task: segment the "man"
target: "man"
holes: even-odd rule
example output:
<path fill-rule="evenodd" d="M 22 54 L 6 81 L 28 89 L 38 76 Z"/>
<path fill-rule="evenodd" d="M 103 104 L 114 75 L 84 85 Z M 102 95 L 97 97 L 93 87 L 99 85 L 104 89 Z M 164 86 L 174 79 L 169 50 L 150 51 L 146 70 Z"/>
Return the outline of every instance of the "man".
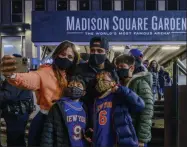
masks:
<path fill-rule="evenodd" d="M 145 60 L 144 59 L 143 64 L 147 69 L 149 65 L 149 60 Z"/>
<path fill-rule="evenodd" d="M 160 99 L 164 98 L 164 87 L 167 86 L 171 86 L 171 79 L 168 72 L 166 71 L 165 70 L 163 66 L 161 66 L 159 72 L 159 83 L 160 87 L 158 95 L 158 100 L 162 100 Z"/>
<path fill-rule="evenodd" d="M 107 39 L 102 37 L 93 37 L 90 41 L 90 55 L 88 63 L 79 64 L 76 71 L 76 75 L 81 75 L 86 83 L 87 87 L 87 93 L 83 99 L 84 103 L 86 104 L 89 109 L 88 108 L 88 113 L 90 120 L 89 124 L 91 125 L 90 127 L 92 127 L 92 119 L 93 111 L 94 98 L 98 96 L 98 92 L 94 89 L 96 82 L 96 75 L 98 72 L 105 71 L 109 72 L 115 80 L 117 83 L 118 81 L 118 77 L 114 67 L 107 58 L 107 54 L 109 51 L 109 43 Z"/>
<path fill-rule="evenodd" d="M 117 68 L 117 72 L 120 79 L 120 81 L 123 86 L 126 86 L 133 90 L 135 93 L 143 99 L 145 103 L 145 107 L 143 111 L 138 114 L 133 114 L 134 121 L 134 125 L 137 135 L 139 143 L 139 147 L 146 147 L 148 142 L 150 142 L 151 138 L 152 117 L 153 115 L 153 96 L 151 86 L 152 88 L 152 74 L 148 72 L 140 72 L 136 74 L 132 74 L 134 73 L 135 65 L 135 60 L 132 56 L 126 55 L 122 55 L 118 57 L 117 56 L 115 63 L 115 64 Z"/>
<path fill-rule="evenodd" d="M 138 49 L 132 49 L 129 51 L 129 55 L 133 56 L 135 59 L 135 67 L 134 74 L 139 72 L 146 71 L 147 71 L 146 67 L 144 66 L 142 62 L 143 62 L 143 53 Z"/>

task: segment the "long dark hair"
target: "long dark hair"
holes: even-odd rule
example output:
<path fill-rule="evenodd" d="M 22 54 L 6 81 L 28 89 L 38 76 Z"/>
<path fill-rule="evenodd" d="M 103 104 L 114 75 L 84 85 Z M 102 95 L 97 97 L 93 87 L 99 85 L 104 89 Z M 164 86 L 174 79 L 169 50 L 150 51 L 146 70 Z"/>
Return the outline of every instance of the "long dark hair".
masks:
<path fill-rule="evenodd" d="M 151 71 L 152 70 L 152 66 L 153 62 L 156 62 L 156 72 L 160 71 L 159 70 L 159 65 L 157 61 L 156 60 L 152 60 L 149 65 L 148 70 Z"/>
<path fill-rule="evenodd" d="M 74 44 L 72 42 L 68 41 L 64 41 L 58 45 L 54 52 L 52 56 L 53 59 L 57 58 L 57 56 L 63 51 L 68 49 L 66 48 L 70 48 L 72 49 L 74 54 L 74 58 L 72 66 L 66 70 L 66 74 L 70 76 L 71 76 L 76 68 L 77 63 L 78 65 L 79 55 Z M 63 79 L 61 73 L 59 69 L 54 63 L 54 61 L 52 64 L 53 70 L 55 74 L 55 76 L 57 79 L 59 86 L 60 87 L 62 88 L 66 86 L 67 85 L 64 85 Z"/>

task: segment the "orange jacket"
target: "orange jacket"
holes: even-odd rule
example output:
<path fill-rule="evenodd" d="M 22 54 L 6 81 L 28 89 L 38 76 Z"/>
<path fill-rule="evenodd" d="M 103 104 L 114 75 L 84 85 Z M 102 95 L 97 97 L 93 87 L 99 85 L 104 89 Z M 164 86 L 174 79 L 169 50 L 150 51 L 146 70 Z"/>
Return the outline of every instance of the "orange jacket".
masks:
<path fill-rule="evenodd" d="M 44 110 L 49 110 L 53 104 L 53 101 L 57 100 L 62 96 L 64 91 L 63 90 L 67 85 L 66 75 L 65 72 L 60 73 L 62 74 L 63 88 L 60 88 L 58 85 L 57 80 L 54 73 L 51 65 L 43 65 L 36 71 L 32 71 L 28 73 L 16 73 L 16 78 L 12 79 L 8 79 L 8 82 L 13 85 L 17 87 L 35 91 L 37 99 L 37 104 L 41 106 L 39 107 Z"/>

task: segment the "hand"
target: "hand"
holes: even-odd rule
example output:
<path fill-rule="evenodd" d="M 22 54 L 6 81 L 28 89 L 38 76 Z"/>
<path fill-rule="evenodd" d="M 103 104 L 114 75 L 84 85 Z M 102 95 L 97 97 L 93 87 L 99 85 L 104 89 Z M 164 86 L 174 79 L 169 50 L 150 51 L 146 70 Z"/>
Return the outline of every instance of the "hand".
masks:
<path fill-rule="evenodd" d="M 16 69 L 15 62 L 16 64 L 16 60 L 14 60 L 15 57 L 14 56 L 6 55 L 2 58 L 0 69 L 5 77 L 8 77 L 12 75 Z"/>
<path fill-rule="evenodd" d="M 144 143 L 139 142 L 139 147 L 144 147 Z"/>
<path fill-rule="evenodd" d="M 112 88 L 111 92 L 112 91 L 114 93 L 117 91 L 119 87 L 116 85 Z"/>
<path fill-rule="evenodd" d="M 93 129 L 91 128 L 89 128 L 84 135 L 84 138 L 90 143 L 92 143 L 92 141 Z"/>

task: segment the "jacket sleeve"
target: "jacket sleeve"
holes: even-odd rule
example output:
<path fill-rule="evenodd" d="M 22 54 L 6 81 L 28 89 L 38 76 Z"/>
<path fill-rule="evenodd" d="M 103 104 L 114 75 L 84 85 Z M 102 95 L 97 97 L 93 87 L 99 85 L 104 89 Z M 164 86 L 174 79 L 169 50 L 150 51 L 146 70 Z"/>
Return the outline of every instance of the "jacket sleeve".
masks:
<path fill-rule="evenodd" d="M 16 77 L 13 79 L 8 79 L 8 82 L 13 85 L 19 88 L 21 88 L 29 90 L 39 90 L 40 88 L 40 82 L 41 80 L 39 74 L 38 75 L 37 71 L 32 71 L 28 73 L 16 73 Z"/>
<path fill-rule="evenodd" d="M 140 142 L 147 143 L 151 140 L 151 129 L 152 125 L 153 109 L 154 104 L 153 101 L 153 96 L 151 88 L 147 82 L 143 80 L 142 82 L 138 83 L 139 85 L 137 86 L 141 88 L 138 89 L 138 92 L 139 96 L 143 99 L 145 103 L 145 107 L 141 113 L 140 111 L 139 122 L 136 127 L 137 135 L 138 138 Z"/>
<path fill-rule="evenodd" d="M 124 86 L 119 86 L 118 91 L 117 89 L 117 94 L 120 94 L 120 101 L 123 103 L 128 103 L 128 106 L 131 111 L 136 111 L 134 112 L 141 111 L 145 106 L 144 101 L 134 92 L 128 88 Z"/>
<path fill-rule="evenodd" d="M 45 121 L 42 135 L 41 142 L 40 146 L 43 147 L 53 147 L 54 137 L 53 139 L 54 127 L 54 119 L 55 107 L 53 106 L 50 110 L 46 119 L 46 121 Z"/>

